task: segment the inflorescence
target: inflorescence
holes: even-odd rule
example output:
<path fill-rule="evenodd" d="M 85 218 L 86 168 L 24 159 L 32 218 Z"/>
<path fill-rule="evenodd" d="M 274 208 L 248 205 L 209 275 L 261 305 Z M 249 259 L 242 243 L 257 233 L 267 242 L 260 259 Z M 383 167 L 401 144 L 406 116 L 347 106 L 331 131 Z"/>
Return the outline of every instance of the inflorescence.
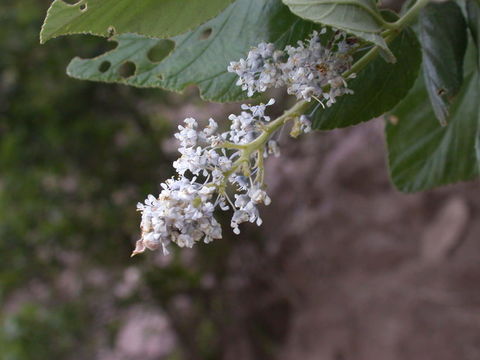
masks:
<path fill-rule="evenodd" d="M 179 151 L 181 155 L 173 164 L 177 175 L 161 184 L 162 190 L 158 197 L 149 194 L 144 203 L 139 203 L 137 207 L 142 214 L 141 227 L 142 234 L 132 255 L 160 248 L 168 255 L 168 245 L 173 242 L 181 247 L 190 247 L 202 240 L 206 243 L 222 238 L 222 228 L 214 216 L 215 209 L 232 210 L 231 226 L 235 235 L 240 233 L 239 224 L 246 222 L 261 224 L 258 205 L 269 205 L 271 201 L 265 190 L 264 175 L 264 159 L 271 155 L 279 156 L 278 144 L 273 135 L 289 120 L 295 121 L 291 134 L 295 136 L 311 131 L 311 122 L 309 116 L 300 114 L 287 114 L 273 121 L 265 113 L 267 108 L 275 103 L 273 98 L 265 104 L 255 105 L 240 105 L 243 111 L 238 115 L 231 114 L 228 118 L 232 122 L 228 131 L 219 132 L 217 123 L 212 119 L 202 130 L 195 119 L 187 117 L 175 135 L 180 144 Z M 251 96 L 258 92 L 263 92 L 272 87 L 286 86 L 288 93 L 306 101 L 317 100 L 324 106 L 331 106 L 338 96 L 351 93 L 343 76 L 352 66 L 351 50 L 355 46 L 349 42 L 345 33 L 337 32 L 324 47 L 320 40 L 327 30 L 313 33 L 307 42 L 299 41 L 297 47 L 288 46 L 283 50 L 276 50 L 273 44 L 262 43 L 248 53 L 247 59 L 231 63 L 227 70 L 240 76 L 237 83 Z"/>
<path fill-rule="evenodd" d="M 283 50 L 276 50 L 274 44 L 268 43 L 262 43 L 250 51 L 246 59 L 242 59 L 237 62 L 231 62 L 228 71 L 236 73 L 239 77 L 236 84 L 247 91 L 248 96 L 253 96 L 257 92 L 264 92 L 269 88 L 286 86 L 289 94 L 294 95 L 299 99 L 309 101 L 313 98 L 322 103 L 325 101 L 327 106 L 331 106 L 335 102 L 335 98 L 342 95 L 353 93 L 347 87 L 347 83 L 342 74 L 351 68 L 353 59 L 352 51 L 357 45 L 343 32 L 337 32 L 326 46 L 322 44 L 321 38 L 327 31 L 325 27 L 320 33 L 314 31 L 307 42 L 298 41 L 298 47 L 288 46 Z"/>

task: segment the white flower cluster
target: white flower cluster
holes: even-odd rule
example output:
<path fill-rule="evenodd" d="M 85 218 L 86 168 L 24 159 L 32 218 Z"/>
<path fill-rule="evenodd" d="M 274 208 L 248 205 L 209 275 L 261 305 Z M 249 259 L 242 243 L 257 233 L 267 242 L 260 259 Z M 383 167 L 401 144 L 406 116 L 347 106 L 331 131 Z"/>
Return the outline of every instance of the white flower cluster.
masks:
<path fill-rule="evenodd" d="M 247 91 L 248 96 L 252 96 L 257 92 L 264 92 L 269 88 L 287 86 L 287 92 L 301 99 L 308 101 L 314 98 L 323 104 L 325 100 L 326 106 L 331 106 L 338 96 L 354 93 L 347 86 L 346 80 L 341 75 L 351 68 L 353 59 L 351 54 L 356 45 L 347 38 L 347 34 L 343 32 L 336 32 L 326 45 L 322 45 L 321 36 L 327 32 L 325 28 L 318 32 L 314 31 L 307 42 L 299 41 L 297 47 L 288 46 L 283 50 L 276 50 L 274 45 L 270 43 L 261 43 L 249 52 L 246 59 L 241 59 L 237 62 L 231 62 L 228 71 L 236 73 L 239 77 L 237 84 Z"/>
<path fill-rule="evenodd" d="M 268 103 L 254 106 L 242 105 L 243 110 L 240 115 L 230 115 L 231 125 L 230 130 L 223 133 L 217 133 L 218 124 L 211 118 L 208 125 L 200 131 L 197 121 L 192 118 L 186 119 L 175 136 L 180 142 L 180 158 L 173 163 L 178 175 L 162 184 L 163 189 L 157 198 L 150 194 L 144 203 L 139 203 L 137 207 L 142 214 L 141 226 L 142 236 L 136 245 L 133 255 L 143 252 L 147 249 L 154 250 L 162 247 L 164 254 L 168 253 L 168 245 L 172 242 L 181 247 L 191 247 L 197 242 L 202 240 L 207 243 L 222 236 L 221 228 L 214 216 L 214 211 L 217 207 L 223 210 L 233 209 L 231 226 L 236 234 L 240 233 L 239 224 L 246 222 L 262 224 L 258 209 L 259 204 L 268 205 L 271 200 L 263 189 L 263 159 L 269 155 L 278 153 L 276 141 L 271 138 L 265 147 L 247 155 L 242 151 L 241 147 L 257 138 L 271 119 L 265 115 L 266 108 L 275 102 L 272 98 Z M 227 187 L 236 190 L 233 199 L 227 194 Z"/>
<path fill-rule="evenodd" d="M 162 247 L 164 254 L 168 253 L 167 245 L 172 241 L 182 247 L 192 247 L 196 241 L 203 239 L 207 242 L 221 238 L 221 229 L 220 225 L 213 216 L 214 206 L 211 200 L 215 189 L 212 187 L 204 186 L 184 177 L 178 180 L 170 179 L 161 185 L 163 189 L 158 198 L 150 194 L 143 204 L 139 203 L 137 207 L 142 213 L 141 228 L 143 237 L 138 241 L 134 254 L 142 252 L 147 248 L 153 250 Z"/>
<path fill-rule="evenodd" d="M 142 235 L 132 255 L 161 248 L 166 255 L 170 242 L 182 247 L 190 247 L 202 240 L 207 243 L 222 237 L 222 228 L 214 216 L 215 209 L 232 210 L 231 226 L 236 234 L 240 233 L 239 224 L 246 222 L 262 224 L 258 209 L 259 204 L 269 205 L 271 201 L 264 189 L 264 157 L 279 155 L 278 143 L 271 136 L 288 120 L 295 120 L 290 134 L 294 137 L 311 131 L 311 120 L 309 116 L 294 112 L 285 115 L 272 122 L 265 114 L 267 107 L 275 103 L 272 98 L 268 103 L 254 106 L 242 105 L 242 112 L 238 115 L 229 115 L 231 123 L 229 131 L 219 132 L 217 123 L 211 118 L 207 126 L 201 129 L 195 119 L 187 118 L 174 136 L 180 141 L 179 151 L 181 156 L 172 164 L 178 174 L 161 185 L 163 189 L 158 197 L 151 195 L 136 207 L 142 213 L 141 227 Z M 313 33 L 307 42 L 299 42 L 297 47 L 288 46 L 282 51 L 275 49 L 273 44 L 262 43 L 250 51 L 246 59 L 231 63 L 228 70 L 239 75 L 238 84 L 251 96 L 256 92 L 263 92 L 272 87 L 287 86 L 288 92 L 309 101 L 314 97 L 321 105 L 325 101 L 327 106 L 331 106 L 337 97 L 351 92 L 342 74 L 351 68 L 352 58 L 350 54 L 353 46 L 347 40 L 345 33 L 337 32 L 325 46 L 319 39 L 326 31 Z M 234 191 L 233 197 L 227 193 Z"/>

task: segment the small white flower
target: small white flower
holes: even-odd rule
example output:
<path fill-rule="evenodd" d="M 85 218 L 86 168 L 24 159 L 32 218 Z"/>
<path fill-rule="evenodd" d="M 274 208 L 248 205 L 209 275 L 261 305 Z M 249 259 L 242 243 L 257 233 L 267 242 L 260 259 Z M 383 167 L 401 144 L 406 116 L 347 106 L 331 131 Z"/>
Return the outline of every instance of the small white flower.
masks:
<path fill-rule="evenodd" d="M 280 151 L 278 143 L 276 140 L 269 140 L 267 144 L 267 154 L 271 154 L 275 156 L 275 157 L 279 157 L 280 155 Z"/>
<path fill-rule="evenodd" d="M 312 125 L 311 121 L 309 117 L 305 115 L 301 115 L 299 119 L 301 125 L 301 129 L 304 133 L 308 133 L 311 132 L 311 125 Z"/>

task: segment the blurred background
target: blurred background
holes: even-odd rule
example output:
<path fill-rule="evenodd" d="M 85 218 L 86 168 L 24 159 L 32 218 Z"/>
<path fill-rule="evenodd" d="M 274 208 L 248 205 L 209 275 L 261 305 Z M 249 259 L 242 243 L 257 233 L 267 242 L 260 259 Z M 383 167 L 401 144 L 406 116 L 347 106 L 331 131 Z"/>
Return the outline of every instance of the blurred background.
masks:
<path fill-rule="evenodd" d="M 388 181 L 381 118 L 358 127 L 327 133 L 316 132 L 298 140 L 282 137 L 282 156 L 267 164 L 267 181 L 273 204 L 263 210 L 264 226 L 243 226 L 241 236 L 232 236 L 226 228 L 222 240 L 190 250 L 175 251 L 169 258 L 153 251 L 130 259 L 133 244 L 139 235 L 139 214 L 135 211 L 136 203 L 159 189 L 159 183 L 171 175 L 171 161 L 176 158 L 175 144 L 171 139 L 177 123 L 189 115 L 203 120 L 213 115 L 219 121 L 238 106 L 202 103 L 193 87 L 182 95 L 72 80 L 65 75 L 65 68 L 72 56 L 92 57 L 109 48 L 104 40 L 83 36 L 56 39 L 40 47 L 38 34 L 49 0 L 2 0 L 0 8 L 0 360 L 88 359 L 111 360 L 249 359 L 322 360 L 480 360 L 480 192 L 478 182 L 457 185 L 419 194 L 399 194 Z"/>

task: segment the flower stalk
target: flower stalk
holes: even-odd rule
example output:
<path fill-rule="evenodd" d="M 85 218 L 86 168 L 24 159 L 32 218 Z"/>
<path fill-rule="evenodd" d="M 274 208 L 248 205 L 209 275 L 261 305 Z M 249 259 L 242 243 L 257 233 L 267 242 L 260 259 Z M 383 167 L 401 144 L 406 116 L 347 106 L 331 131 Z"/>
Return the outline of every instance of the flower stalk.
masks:
<path fill-rule="evenodd" d="M 229 131 L 219 134 L 217 124 L 212 118 L 202 130 L 195 119 L 189 117 L 174 136 L 180 141 L 180 158 L 173 163 L 178 175 L 161 184 L 163 190 L 157 198 L 150 194 L 144 203 L 139 203 L 137 207 L 142 214 L 141 228 L 142 234 L 132 255 L 160 248 L 167 254 L 169 244 L 174 243 L 181 247 L 191 247 L 200 240 L 206 243 L 222 238 L 222 230 L 214 215 L 215 208 L 233 211 L 231 226 L 236 234 L 240 234 L 239 223 L 250 222 L 261 225 L 262 221 L 258 209 L 259 205 L 269 205 L 271 200 L 265 191 L 264 176 L 264 159 L 270 155 L 279 156 L 278 144 L 272 136 L 288 122 L 295 121 L 290 134 L 294 137 L 311 130 L 311 120 L 305 113 L 312 108 L 312 99 L 325 108 L 334 105 L 337 97 L 354 93 L 348 87 L 347 80 L 354 77 L 378 55 L 380 50 L 376 45 L 353 64 L 353 54 L 358 48 L 356 42 L 351 42 L 345 33 L 336 31 L 326 46 L 319 39 L 328 32 L 324 29 L 320 33 L 314 32 L 307 42 L 298 42 L 298 47 L 288 46 L 282 50 L 275 49 L 274 45 L 263 43 L 252 49 L 246 58 L 230 64 L 228 71 L 236 73 L 239 78 L 237 83 L 250 96 L 273 87 L 286 86 L 288 93 L 296 96 L 299 101 L 273 121 L 265 114 L 267 107 L 274 104 L 273 98 L 266 104 L 241 106 L 241 115 L 230 114 L 231 125 Z M 420 0 L 398 21 L 390 24 L 382 35 L 387 42 L 391 41 L 421 8 L 427 4 L 428 0 Z M 230 189 L 235 194 L 229 195 Z"/>

